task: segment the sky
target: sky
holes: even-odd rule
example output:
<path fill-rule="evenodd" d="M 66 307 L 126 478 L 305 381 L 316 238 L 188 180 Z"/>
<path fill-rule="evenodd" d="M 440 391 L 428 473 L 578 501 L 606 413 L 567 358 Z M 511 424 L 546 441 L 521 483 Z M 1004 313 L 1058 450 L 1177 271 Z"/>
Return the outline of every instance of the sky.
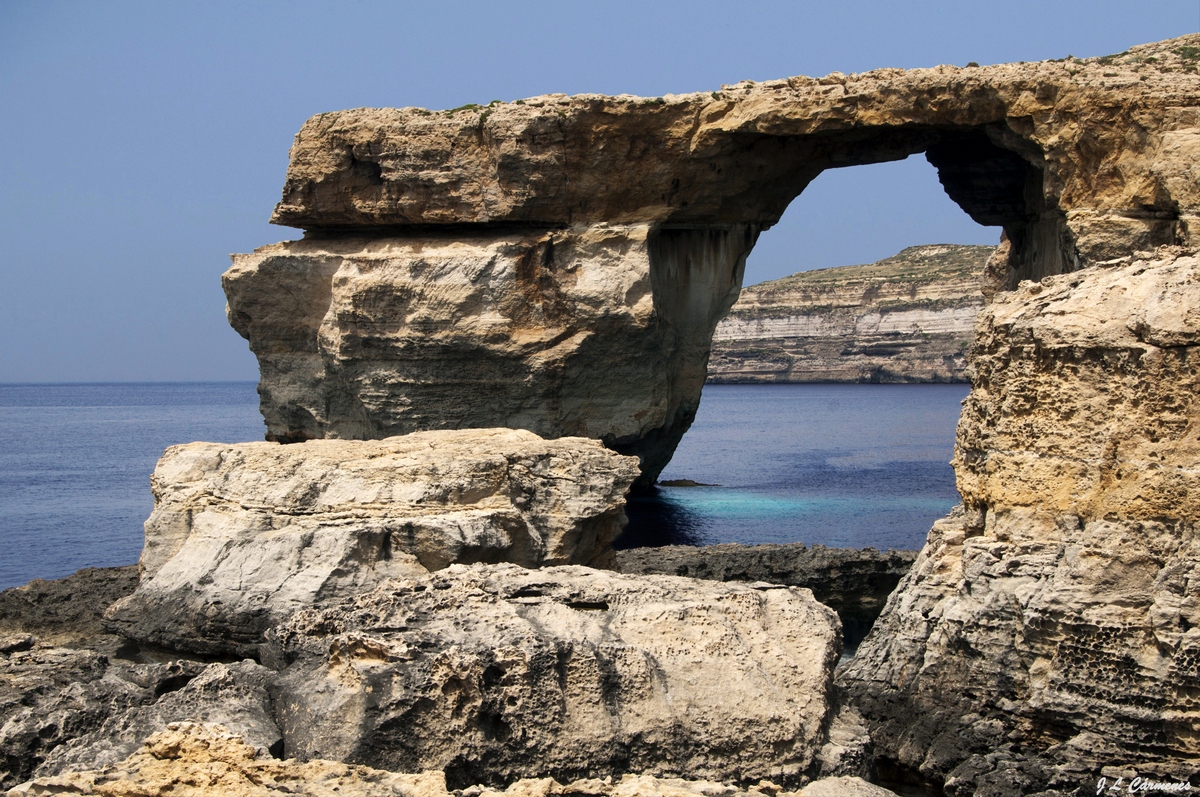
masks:
<path fill-rule="evenodd" d="M 557 92 L 655 95 L 717 89 L 722 84 L 842 71 L 1096 56 L 1200 30 L 1200 0 L 941 2 L 710 2 L 706 0 L 615 2 L 366 2 L 72 2 L 0 0 L 0 302 L 0 382 L 253 380 L 258 370 L 245 342 L 226 325 L 220 279 L 230 255 L 301 234 L 266 222 L 282 188 L 291 139 L 307 117 L 320 112 L 356 107 L 418 106 L 436 109 Z M 942 193 L 933 168 L 917 155 L 903 162 L 825 172 L 793 203 L 779 225 L 763 235 L 747 266 L 747 284 L 810 268 L 869 262 L 921 243 L 996 243 L 1000 231 L 976 225 Z"/>

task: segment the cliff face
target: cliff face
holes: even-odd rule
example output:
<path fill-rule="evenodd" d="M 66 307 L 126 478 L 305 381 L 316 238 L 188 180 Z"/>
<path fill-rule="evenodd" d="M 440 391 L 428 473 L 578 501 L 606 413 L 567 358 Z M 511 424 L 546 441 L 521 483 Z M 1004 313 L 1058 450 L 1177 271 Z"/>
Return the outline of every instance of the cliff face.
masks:
<path fill-rule="evenodd" d="M 1003 294 L 981 312 L 970 357 L 973 388 L 959 425 L 954 464 L 966 509 L 936 523 L 913 569 L 906 575 L 843 676 L 871 725 L 877 753 L 946 786 L 951 794 L 997 793 L 1014 783 L 1079 787 L 1111 764 L 1124 768 L 1116 777 L 1186 778 L 1195 774 L 1200 749 L 1195 730 L 1200 726 L 1200 552 L 1194 526 L 1200 514 L 1200 355 L 1200 266 L 1195 255 L 1175 252 L 1117 267 L 1055 277 Z"/>
<path fill-rule="evenodd" d="M 985 301 L 980 286 L 985 265 L 995 248 L 984 246 L 929 245 L 912 247 L 874 264 L 815 270 L 744 288 L 728 316 L 717 325 L 708 372 L 709 382 L 728 383 L 769 382 L 965 382 L 966 351 L 972 336 L 975 316 Z"/>
<path fill-rule="evenodd" d="M 306 229 L 307 239 L 237 257 L 225 281 L 231 321 L 260 359 L 262 407 L 271 439 L 290 441 L 319 437 L 370 438 L 425 429 L 516 426 L 550 437 L 585 434 L 642 459 L 642 485 L 654 481 L 694 417 L 706 371 L 712 330 L 736 298 L 745 257 L 760 230 L 776 222 L 790 200 L 824 169 L 926 154 L 950 196 L 978 222 L 1003 227 L 1009 244 L 991 271 L 993 288 L 1063 272 L 1160 244 L 1197 244 L 1200 84 L 1190 55 L 1199 37 L 1186 37 L 1107 59 L 866 73 L 739 84 L 713 92 L 652 98 L 554 95 L 443 112 L 414 109 L 361 109 L 317 115 L 305 124 L 293 145 L 284 194 L 272 221 Z"/>

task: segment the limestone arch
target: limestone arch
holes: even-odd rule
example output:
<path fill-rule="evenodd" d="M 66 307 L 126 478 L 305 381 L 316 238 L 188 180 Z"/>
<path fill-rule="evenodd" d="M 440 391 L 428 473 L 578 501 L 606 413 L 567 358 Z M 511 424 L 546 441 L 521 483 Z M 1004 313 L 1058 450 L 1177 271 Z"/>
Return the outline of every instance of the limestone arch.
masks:
<path fill-rule="evenodd" d="M 555 95 L 444 112 L 415 109 L 361 109 L 313 116 L 297 136 L 275 222 L 304 229 L 306 238 L 237 257 L 225 280 L 231 322 L 260 358 L 262 407 L 270 438 L 288 442 L 317 437 L 373 438 L 426 429 L 513 425 L 549 437 L 582 434 L 643 458 L 643 485 L 652 482 L 695 415 L 713 328 L 737 296 L 745 259 L 759 232 L 777 221 L 790 201 L 823 170 L 927 154 L 950 197 L 978 222 L 1003 226 L 1008 240 L 993 284 L 997 290 L 1161 244 L 1191 241 L 1198 201 L 1194 182 L 1176 178 L 1190 156 L 1170 132 L 1192 123 L 1166 107 L 1136 103 L 1099 65 L 1066 62 L 962 69 L 894 70 L 729 86 L 713 93 L 650 98 Z"/>

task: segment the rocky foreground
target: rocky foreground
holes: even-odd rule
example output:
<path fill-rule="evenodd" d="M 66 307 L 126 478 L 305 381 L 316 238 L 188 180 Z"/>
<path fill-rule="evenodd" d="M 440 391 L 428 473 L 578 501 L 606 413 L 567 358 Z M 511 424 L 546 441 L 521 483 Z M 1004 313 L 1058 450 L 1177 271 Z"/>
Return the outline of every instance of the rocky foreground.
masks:
<path fill-rule="evenodd" d="M 356 794 L 440 794 L 482 783 L 513 794 L 661 795 L 777 793 L 783 784 L 808 782 L 802 795 L 884 795 L 857 776 L 871 773 L 868 736 L 830 677 L 842 645 L 836 616 L 804 590 L 758 582 L 740 586 L 667 577 L 645 579 L 577 568 L 458 565 L 424 578 L 409 578 L 323 609 L 300 612 L 273 632 L 259 659 L 221 662 L 136 644 L 103 627 L 103 605 L 128 595 L 138 587 L 135 568 L 88 570 L 55 582 L 38 581 L 0 594 L 0 787 L 34 778 L 12 794 Z"/>
<path fill-rule="evenodd" d="M 892 383 L 929 382 L 966 382 L 966 351 L 972 338 L 975 316 L 985 303 L 981 284 L 985 266 L 996 248 L 987 246 L 929 245 L 908 248 L 892 257 L 871 264 L 808 271 L 744 288 L 728 316 L 716 325 L 707 381 L 715 383 L 808 382 Z"/>

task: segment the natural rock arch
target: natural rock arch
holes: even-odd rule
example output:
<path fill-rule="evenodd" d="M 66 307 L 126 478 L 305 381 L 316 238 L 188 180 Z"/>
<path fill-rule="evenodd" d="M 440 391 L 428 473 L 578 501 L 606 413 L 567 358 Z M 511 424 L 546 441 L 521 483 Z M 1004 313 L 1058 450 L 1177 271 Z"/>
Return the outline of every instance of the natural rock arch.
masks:
<path fill-rule="evenodd" d="M 1066 59 L 1061 62 L 868 73 L 738 84 L 716 92 L 659 98 L 554 95 L 442 112 L 413 109 L 362 109 L 317 115 L 295 137 L 284 195 L 271 221 L 305 229 L 305 239 L 238 255 L 225 278 L 230 320 L 260 358 L 262 406 L 270 438 L 285 441 L 322 437 L 375 438 L 423 429 L 504 426 L 527 428 L 544 436 L 584 435 L 642 458 L 644 485 L 664 467 L 698 407 L 713 328 L 737 297 L 746 256 L 760 231 L 776 222 L 789 202 L 824 169 L 892 160 L 925 151 L 950 196 L 978 223 L 1003 226 L 1008 244 L 998 252 L 993 288 L 1003 288 L 1163 244 L 1194 243 L 1200 193 L 1192 173 L 1196 146 L 1184 133 L 1194 125 L 1195 80 L 1182 84 L 1170 68 Z"/>

